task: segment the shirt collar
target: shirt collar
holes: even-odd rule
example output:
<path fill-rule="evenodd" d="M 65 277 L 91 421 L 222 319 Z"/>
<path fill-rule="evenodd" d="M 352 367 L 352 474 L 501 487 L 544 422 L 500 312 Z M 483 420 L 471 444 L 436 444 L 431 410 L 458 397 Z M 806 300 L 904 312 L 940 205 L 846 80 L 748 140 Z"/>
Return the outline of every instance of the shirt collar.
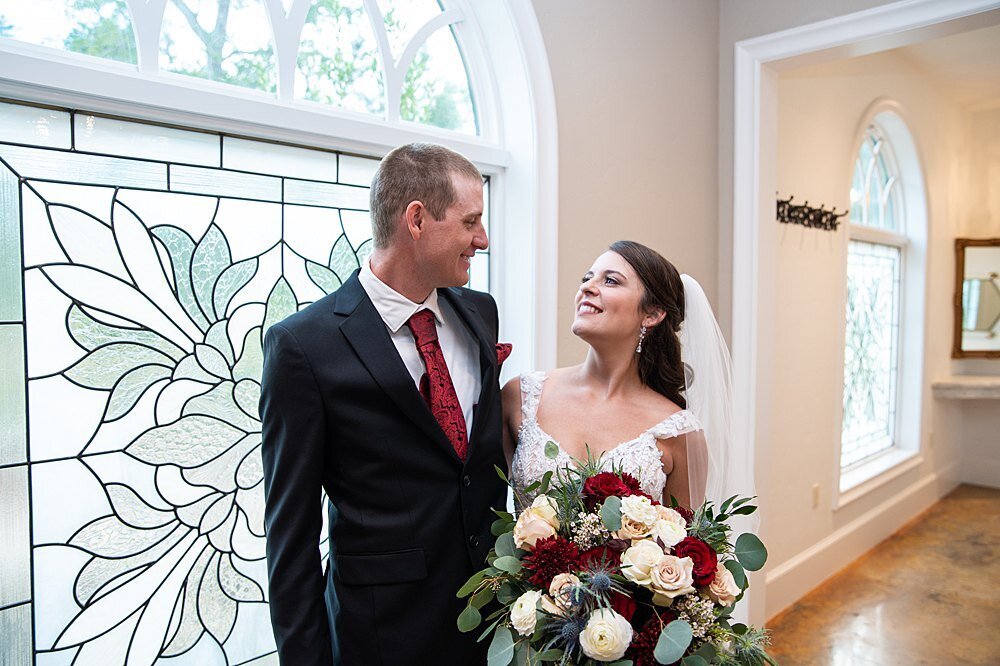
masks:
<path fill-rule="evenodd" d="M 370 268 L 370 263 L 366 260 L 361 268 L 358 278 L 382 319 L 392 333 L 396 333 L 409 319 L 415 313 L 424 309 L 430 310 L 435 316 L 437 325 L 441 327 L 443 320 L 437 290 L 432 290 L 423 303 L 415 303 L 393 289 L 378 278 Z"/>

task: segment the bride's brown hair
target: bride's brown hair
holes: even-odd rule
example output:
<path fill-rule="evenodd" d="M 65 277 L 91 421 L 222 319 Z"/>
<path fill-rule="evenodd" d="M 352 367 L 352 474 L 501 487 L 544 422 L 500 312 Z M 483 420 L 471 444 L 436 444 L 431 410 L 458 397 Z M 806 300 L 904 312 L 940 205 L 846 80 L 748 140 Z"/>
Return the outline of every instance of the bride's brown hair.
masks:
<path fill-rule="evenodd" d="M 657 325 L 647 329 L 638 361 L 640 379 L 642 383 L 663 395 L 682 408 L 686 408 L 685 389 L 685 371 L 678 332 L 684 319 L 685 311 L 684 287 L 679 273 L 673 265 L 655 250 L 633 241 L 622 240 L 612 243 L 608 249 L 622 257 L 636 272 L 644 288 L 640 309 L 643 313 L 651 313 L 657 310 L 665 312 L 665 318 Z"/>

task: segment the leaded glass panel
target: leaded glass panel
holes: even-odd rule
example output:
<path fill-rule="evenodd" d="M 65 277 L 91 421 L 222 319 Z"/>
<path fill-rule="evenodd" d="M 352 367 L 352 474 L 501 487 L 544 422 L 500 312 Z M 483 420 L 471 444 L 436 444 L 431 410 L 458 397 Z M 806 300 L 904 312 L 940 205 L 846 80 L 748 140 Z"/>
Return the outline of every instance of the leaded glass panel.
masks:
<path fill-rule="evenodd" d="M 901 195 L 898 172 L 890 145 L 879 128 L 873 125 L 867 129 L 855 163 L 850 194 L 851 208 L 851 224 L 902 233 L 906 230 L 902 223 L 900 200 Z"/>
<path fill-rule="evenodd" d="M 841 465 L 846 468 L 894 445 L 897 394 L 901 250 L 896 247 L 851 240 L 848 255 L 843 418 L 841 453 Z"/>
<path fill-rule="evenodd" d="M 262 332 L 273 323 L 340 286 L 372 251 L 365 179 L 377 161 L 329 152 L 278 150 L 285 173 L 255 173 L 255 144 L 264 155 L 275 155 L 275 146 L 242 140 L 232 158 L 238 170 L 184 165 L 184 149 L 128 158 L 63 149 L 27 148 L 0 142 L 0 155 L 15 171 L 0 183 L 0 221 L 25 252 L 12 257 L 18 294 L 26 308 L 2 328 L 4 433 L 27 427 L 27 464 L 0 469 L 3 475 L 4 586 L 32 617 L 11 646 L 27 640 L 36 664 L 276 665 L 267 607 L 258 405 Z M 149 127 L 122 122 L 104 149 L 132 153 L 150 137 Z M 223 164 L 224 136 L 167 132 L 171 146 L 217 146 L 211 164 Z M 488 287 L 489 252 L 474 261 L 472 286 Z M 27 400 L 8 401 L 7 385 L 25 390 Z M 134 141 L 127 136 L 130 126 L 142 129 Z"/>

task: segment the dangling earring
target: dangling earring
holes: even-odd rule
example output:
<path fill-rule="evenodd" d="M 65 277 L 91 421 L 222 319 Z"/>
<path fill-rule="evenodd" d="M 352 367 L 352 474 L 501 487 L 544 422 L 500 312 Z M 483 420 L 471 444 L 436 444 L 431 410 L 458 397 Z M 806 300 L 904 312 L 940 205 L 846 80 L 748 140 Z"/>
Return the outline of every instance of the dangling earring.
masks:
<path fill-rule="evenodd" d="M 641 353 L 642 349 L 642 344 L 644 339 L 646 335 L 647 329 L 644 325 L 641 328 L 639 338 L 638 345 L 636 349 L 636 353 Z"/>

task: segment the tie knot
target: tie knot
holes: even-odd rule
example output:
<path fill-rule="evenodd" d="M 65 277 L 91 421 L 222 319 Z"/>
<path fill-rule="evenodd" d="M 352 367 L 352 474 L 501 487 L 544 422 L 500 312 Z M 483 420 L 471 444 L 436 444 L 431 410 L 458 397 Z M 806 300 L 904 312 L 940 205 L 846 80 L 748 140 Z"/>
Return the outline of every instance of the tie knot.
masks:
<path fill-rule="evenodd" d="M 414 313 L 407 322 L 407 325 L 410 329 L 414 337 L 417 346 L 421 346 L 428 343 L 436 341 L 438 338 L 434 314 L 431 310 L 425 309 Z"/>

